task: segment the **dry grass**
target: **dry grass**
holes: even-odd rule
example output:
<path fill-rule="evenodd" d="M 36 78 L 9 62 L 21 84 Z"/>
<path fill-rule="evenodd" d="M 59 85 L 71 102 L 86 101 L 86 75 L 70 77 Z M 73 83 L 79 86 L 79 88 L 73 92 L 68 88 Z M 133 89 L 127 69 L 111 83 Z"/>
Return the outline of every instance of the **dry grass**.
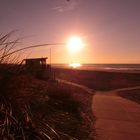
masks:
<path fill-rule="evenodd" d="M 8 90 L 5 94 L 4 100 L 1 100 L 1 111 L 0 113 L 2 117 L 0 121 L 0 131 L 2 138 L 6 137 L 7 139 L 11 136 L 11 139 L 22 139 L 27 140 L 34 139 L 63 140 L 67 139 L 68 140 L 89 140 L 94 138 L 89 136 L 93 130 L 92 128 L 93 120 L 93 116 L 92 116 L 89 108 L 90 105 L 91 95 L 89 97 L 88 94 L 81 90 L 64 84 L 54 83 L 39 81 L 31 77 L 23 75 L 25 76 L 16 76 L 10 79 L 5 88 Z M 11 85 L 8 83 L 12 83 Z"/>
<path fill-rule="evenodd" d="M 0 36 L 0 92 L 1 90 L 0 97 L 0 139 L 11 140 L 91 140 L 95 139 L 89 135 L 93 132 L 92 125 L 93 121 L 93 117 L 90 109 L 91 101 L 91 95 L 86 94 L 82 90 L 62 84 L 54 83 L 48 83 L 41 81 L 36 80 L 28 75 L 20 75 L 18 72 L 20 71 L 18 65 L 12 65 L 18 62 L 18 56 L 14 55 L 13 50 L 15 46 L 19 39 L 14 40 L 10 42 L 9 38 L 14 31 L 13 31 L 3 36 Z"/>
<path fill-rule="evenodd" d="M 14 40 L 12 39 L 11 41 L 11 35 L 14 35 L 12 34 L 16 32 L 17 31 L 12 31 L 4 35 L 1 35 L 0 38 L 0 64 L 10 64 L 10 63 L 14 64 L 14 63 L 18 64 L 20 62 L 18 61 L 19 55 L 14 55 L 16 54 L 12 55 L 6 55 L 12 52 L 16 47 L 17 43 L 19 42 L 20 38 L 18 38 Z"/>
<path fill-rule="evenodd" d="M 24 140 L 28 140 L 37 139 L 46 140 L 46 139 L 50 140 L 58 138 L 58 135 L 53 128 L 46 124 L 40 123 L 43 127 L 38 126 L 37 127 L 33 121 L 32 116 L 32 115 L 28 107 L 26 105 L 24 111 L 21 112 L 21 116 L 20 117 L 16 115 L 13 111 L 13 109 L 11 105 L 9 104 L 8 106 L 7 104 L 1 103 L 0 114 L 1 117 L 0 122 L 0 138 L 2 139 L 19 140 L 17 139 Z"/>

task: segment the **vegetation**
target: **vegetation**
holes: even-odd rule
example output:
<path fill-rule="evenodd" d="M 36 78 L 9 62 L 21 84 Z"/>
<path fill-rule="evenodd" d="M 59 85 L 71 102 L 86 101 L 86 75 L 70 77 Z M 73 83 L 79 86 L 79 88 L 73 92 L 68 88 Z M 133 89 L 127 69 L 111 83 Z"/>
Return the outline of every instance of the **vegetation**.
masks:
<path fill-rule="evenodd" d="M 22 69 L 16 64 L 19 63 L 17 55 L 10 54 L 13 50 L 15 45 L 19 40 L 9 41 L 9 38 L 13 32 L 5 35 L 0 38 L 0 92 L 0 139 L 13 140 L 59 140 L 88 140 L 93 139 L 91 134 L 93 131 L 92 125 L 93 121 L 93 117 L 90 109 L 91 101 L 91 95 L 86 94 L 85 92 L 78 88 L 77 88 L 63 84 L 49 82 L 38 80 L 31 76 L 21 73 Z"/>

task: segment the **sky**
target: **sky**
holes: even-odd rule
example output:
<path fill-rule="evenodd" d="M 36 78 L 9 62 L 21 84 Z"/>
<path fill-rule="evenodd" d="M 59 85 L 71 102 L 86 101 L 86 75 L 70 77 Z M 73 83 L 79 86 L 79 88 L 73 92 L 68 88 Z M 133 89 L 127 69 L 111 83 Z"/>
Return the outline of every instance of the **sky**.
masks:
<path fill-rule="evenodd" d="M 70 1 L 64 0 L 0 0 L 0 34 L 5 34 L 13 30 L 17 30 L 11 38 L 18 37 L 22 38 L 19 44 L 17 44 L 17 48 L 20 48 L 28 46 L 33 45 L 48 43 L 65 43 L 72 36 L 79 36 L 86 45 L 80 50 L 76 53 L 70 53 L 66 47 L 61 45 L 41 47 L 37 49 L 32 49 L 21 52 L 23 58 L 26 57 L 46 57 L 50 58 L 50 47 L 51 49 L 51 53 L 52 63 L 70 63 L 74 62 L 85 63 L 140 63 L 140 0 L 68 0 Z"/>

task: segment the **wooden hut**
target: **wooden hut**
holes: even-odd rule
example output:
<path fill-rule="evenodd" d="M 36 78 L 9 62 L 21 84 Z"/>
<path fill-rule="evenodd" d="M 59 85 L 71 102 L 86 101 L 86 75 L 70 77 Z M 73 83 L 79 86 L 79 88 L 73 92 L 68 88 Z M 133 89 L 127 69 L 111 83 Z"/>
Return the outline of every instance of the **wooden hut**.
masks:
<path fill-rule="evenodd" d="M 44 58 L 35 58 L 25 59 L 25 67 L 27 72 L 37 77 L 38 78 L 49 78 L 50 72 L 50 65 L 47 65 L 46 60 L 49 58 L 46 57 Z"/>

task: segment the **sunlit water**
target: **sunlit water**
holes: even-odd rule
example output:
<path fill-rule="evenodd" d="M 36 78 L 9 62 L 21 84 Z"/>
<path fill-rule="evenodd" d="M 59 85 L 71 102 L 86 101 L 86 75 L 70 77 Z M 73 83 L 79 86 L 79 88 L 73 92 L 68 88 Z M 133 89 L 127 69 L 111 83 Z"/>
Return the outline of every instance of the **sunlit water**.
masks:
<path fill-rule="evenodd" d="M 66 68 L 76 69 L 91 70 L 104 70 L 111 71 L 109 70 L 120 71 L 135 71 L 140 72 L 140 64 L 86 64 L 75 63 L 71 64 L 54 64 L 53 67 Z"/>
<path fill-rule="evenodd" d="M 82 67 L 82 64 L 78 63 L 71 63 L 70 62 L 69 67 L 74 68 L 78 68 Z"/>

